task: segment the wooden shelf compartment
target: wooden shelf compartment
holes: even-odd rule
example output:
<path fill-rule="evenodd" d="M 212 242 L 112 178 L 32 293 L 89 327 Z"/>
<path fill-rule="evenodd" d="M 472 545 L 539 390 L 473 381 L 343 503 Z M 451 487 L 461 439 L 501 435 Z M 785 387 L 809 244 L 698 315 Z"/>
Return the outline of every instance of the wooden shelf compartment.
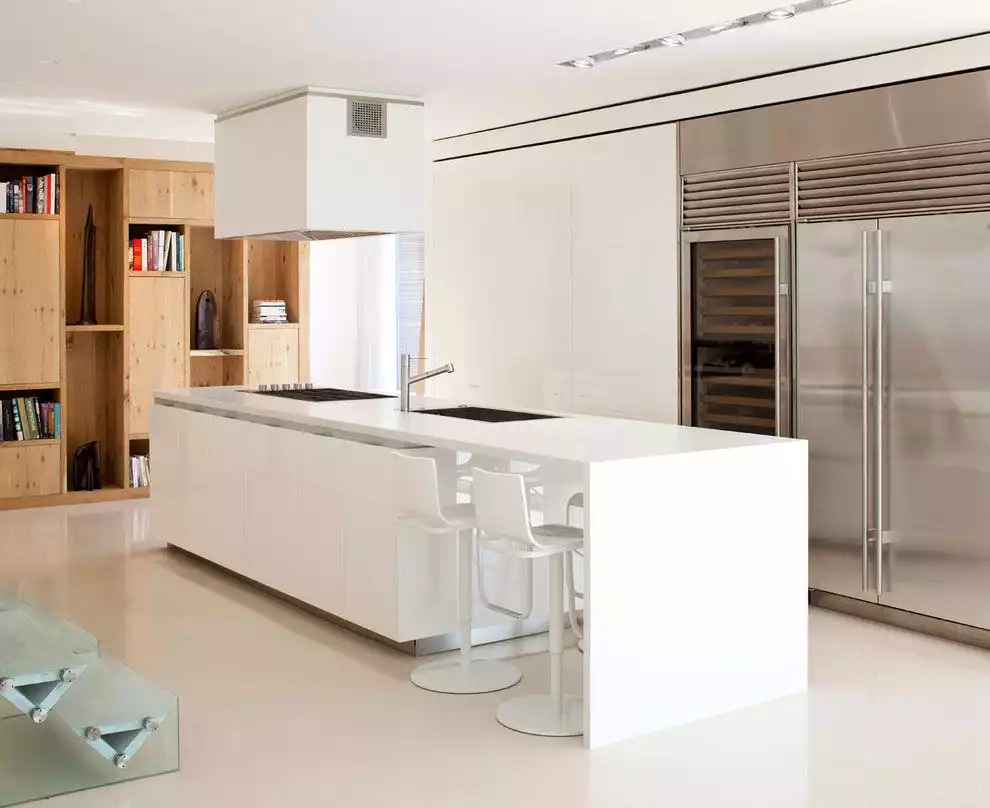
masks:
<path fill-rule="evenodd" d="M 85 240 L 85 225 L 90 204 L 93 209 L 93 220 L 96 231 L 95 290 L 96 318 L 98 323 L 122 323 L 124 315 L 123 271 L 125 259 L 125 229 L 123 221 L 123 170 L 100 170 L 66 169 L 62 202 L 65 215 L 65 315 L 67 321 L 76 322 L 81 318 Z"/>
<path fill-rule="evenodd" d="M 142 271 L 136 271 L 130 270 L 127 274 L 132 277 L 159 278 L 184 279 L 187 277 L 187 273 L 183 271 L 152 271 L 148 270 Z"/>
<path fill-rule="evenodd" d="M 306 290 L 301 288 L 299 268 L 300 245 L 295 242 L 283 242 L 260 240 L 248 240 L 246 250 L 246 256 L 248 280 L 248 307 L 255 300 L 270 299 L 285 300 L 289 324 L 299 324 L 301 306 Z"/>
<path fill-rule="evenodd" d="M 212 220 L 208 220 L 189 218 L 149 217 L 132 217 L 128 219 L 129 226 L 141 227 L 149 229 L 173 229 L 177 227 L 192 226 L 203 226 L 211 228 L 213 224 Z"/>
<path fill-rule="evenodd" d="M 72 481 L 72 462 L 74 453 L 82 444 L 97 440 L 100 446 L 101 476 L 104 484 L 122 486 L 125 417 L 124 372 L 124 335 L 122 330 L 69 332 L 66 336 L 66 387 L 63 393 L 62 416 L 62 429 L 66 444 L 67 462 L 67 480 Z"/>
<path fill-rule="evenodd" d="M 256 323 L 249 323 L 249 329 L 254 330 L 297 330 L 300 328 L 300 324 L 296 322 L 287 322 L 289 323 L 278 324 Z"/>
<path fill-rule="evenodd" d="M 216 239 L 213 227 L 190 227 L 190 292 L 188 304 L 189 339 L 191 347 L 196 344 L 196 312 L 200 296 L 209 290 L 217 306 L 217 339 L 224 348 L 212 350 L 190 350 L 189 355 L 197 360 L 190 365 L 189 384 L 194 387 L 244 385 L 245 363 L 243 359 L 247 345 L 246 321 L 247 311 L 246 247 L 243 242 Z"/>
<path fill-rule="evenodd" d="M 58 163 L 20 163 L 0 162 L 0 182 L 18 181 L 23 177 L 38 177 L 52 174 L 59 175 L 60 169 Z M 59 220 L 61 211 L 64 210 L 64 188 L 60 188 L 59 208 L 54 215 L 50 214 L 28 214 L 10 213 L 0 214 L 0 219 L 23 220 Z"/>
<path fill-rule="evenodd" d="M 24 498 L 39 498 L 47 495 L 60 494 L 62 485 L 62 449 L 60 441 L 30 440 L 0 444 L 0 508 L 9 501 L 14 501 Z"/>

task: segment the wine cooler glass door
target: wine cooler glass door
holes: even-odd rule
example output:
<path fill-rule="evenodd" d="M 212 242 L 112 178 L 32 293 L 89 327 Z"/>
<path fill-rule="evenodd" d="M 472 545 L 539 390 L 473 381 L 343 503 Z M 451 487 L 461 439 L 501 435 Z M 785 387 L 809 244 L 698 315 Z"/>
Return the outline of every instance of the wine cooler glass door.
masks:
<path fill-rule="evenodd" d="M 790 266 L 787 228 L 763 228 L 727 232 L 684 233 L 684 315 L 685 335 L 684 422 L 697 427 L 770 435 L 790 434 L 790 399 L 789 314 Z"/>

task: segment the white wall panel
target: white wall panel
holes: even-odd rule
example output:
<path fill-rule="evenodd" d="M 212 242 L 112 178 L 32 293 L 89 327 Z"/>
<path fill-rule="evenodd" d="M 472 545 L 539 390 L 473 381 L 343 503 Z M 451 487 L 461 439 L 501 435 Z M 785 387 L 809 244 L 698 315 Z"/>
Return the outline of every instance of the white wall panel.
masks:
<path fill-rule="evenodd" d="M 436 395 L 488 404 L 581 411 L 675 422 L 677 418 L 677 269 L 678 263 L 676 127 L 664 127 L 444 162 L 435 166 L 434 227 L 427 257 L 432 356 L 439 361 L 454 361 L 458 372 L 436 381 Z"/>

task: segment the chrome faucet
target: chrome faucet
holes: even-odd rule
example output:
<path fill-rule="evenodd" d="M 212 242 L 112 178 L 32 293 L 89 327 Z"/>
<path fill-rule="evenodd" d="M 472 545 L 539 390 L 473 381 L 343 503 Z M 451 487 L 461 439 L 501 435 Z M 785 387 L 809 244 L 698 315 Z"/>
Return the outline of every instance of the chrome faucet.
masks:
<path fill-rule="evenodd" d="M 410 387 L 414 384 L 442 374 L 455 372 L 453 364 L 449 363 L 418 375 L 411 375 L 411 355 L 403 354 L 400 358 L 400 411 L 409 412 Z"/>

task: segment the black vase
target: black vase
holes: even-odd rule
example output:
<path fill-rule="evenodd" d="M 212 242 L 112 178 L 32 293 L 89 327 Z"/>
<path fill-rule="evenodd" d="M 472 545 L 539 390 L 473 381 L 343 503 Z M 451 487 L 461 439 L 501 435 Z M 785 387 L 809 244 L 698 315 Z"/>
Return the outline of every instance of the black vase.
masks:
<path fill-rule="evenodd" d="M 96 266 L 96 228 L 93 222 L 93 207 L 89 205 L 86 223 L 84 231 L 84 248 L 82 278 L 82 288 L 81 307 L 79 323 L 83 325 L 96 325 L 96 303 L 95 294 L 96 280 L 95 276 Z"/>
<path fill-rule="evenodd" d="M 218 313 L 215 298 L 211 291 L 205 289 L 198 298 L 196 309 L 195 338 L 197 350 L 215 350 L 219 347 L 218 342 Z"/>

